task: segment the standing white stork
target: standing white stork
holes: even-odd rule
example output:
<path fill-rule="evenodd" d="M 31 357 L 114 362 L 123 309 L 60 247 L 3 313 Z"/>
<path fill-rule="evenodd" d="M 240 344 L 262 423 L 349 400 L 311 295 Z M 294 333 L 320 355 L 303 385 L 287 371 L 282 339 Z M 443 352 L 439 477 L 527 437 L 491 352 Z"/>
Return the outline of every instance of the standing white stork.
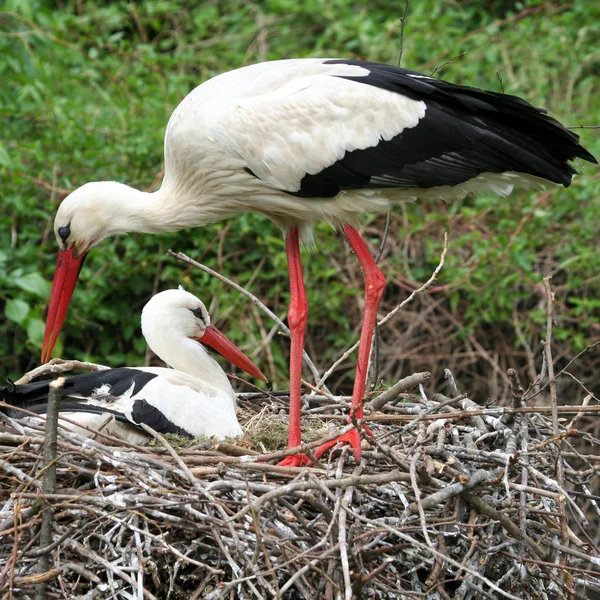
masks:
<path fill-rule="evenodd" d="M 102 370 L 67 378 L 64 387 L 64 399 L 59 406 L 60 413 L 71 421 L 137 443 L 148 439 L 148 435 L 135 425 L 145 423 L 160 433 L 173 433 L 193 437 L 203 435 L 222 439 L 241 435 L 242 431 L 236 416 L 236 399 L 226 374 L 215 360 L 209 356 L 203 345 L 209 346 L 252 376 L 266 381 L 264 375 L 235 345 L 212 324 L 204 304 L 192 294 L 179 289 L 164 291 L 151 298 L 142 311 L 142 332 L 150 348 L 172 368 L 150 367 L 128 367 Z M 0 390 L 0 398 L 10 404 L 45 415 L 49 381 L 40 381 L 21 385 L 10 384 Z M 88 436 L 93 434 L 81 428 L 78 433 Z"/>
<path fill-rule="evenodd" d="M 366 299 L 351 410 L 360 418 L 371 339 L 385 280 L 355 228 L 361 213 L 386 210 L 390 202 L 428 198 L 459 199 L 472 192 L 489 189 L 505 197 L 516 187 L 552 182 L 568 186 L 575 170 L 568 162 L 578 157 L 594 163 L 596 159 L 578 143 L 578 137 L 539 109 L 516 97 L 457 85 L 404 69 L 375 63 L 335 59 L 293 59 L 257 64 L 222 74 L 197 87 L 178 106 L 168 122 L 165 138 L 165 174 L 161 189 L 154 193 L 145 193 L 115 182 L 89 182 L 70 194 L 59 207 L 54 224 L 59 250 L 46 327 L 43 357 L 48 358 L 58 337 L 85 254 L 106 236 L 134 231 L 156 233 L 200 226 L 245 211 L 261 212 L 284 230 L 291 288 L 288 317 L 291 334 L 289 447 L 300 445 L 301 360 L 307 312 L 299 244 L 311 245 L 313 224 L 322 219 L 341 229 L 364 270 Z M 360 437 L 354 429 L 342 439 L 353 445 L 357 459 L 360 455 Z M 289 457 L 283 464 L 302 464 L 304 456 Z"/>

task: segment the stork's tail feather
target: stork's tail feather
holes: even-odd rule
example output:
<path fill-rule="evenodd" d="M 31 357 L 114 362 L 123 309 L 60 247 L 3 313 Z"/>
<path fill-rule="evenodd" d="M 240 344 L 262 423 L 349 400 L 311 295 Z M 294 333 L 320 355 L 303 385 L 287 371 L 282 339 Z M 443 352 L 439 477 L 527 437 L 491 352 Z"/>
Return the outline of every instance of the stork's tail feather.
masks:
<path fill-rule="evenodd" d="M 35 413 L 45 412 L 45 410 L 40 410 L 40 406 L 45 407 L 47 402 L 50 380 L 42 380 L 26 384 L 16 384 L 8 378 L 6 386 L 0 388 L 0 400 L 18 409 L 24 409 Z M 22 412 L 18 410 L 13 410 L 5 406 L 0 406 L 0 411 L 12 417 L 18 418 L 23 416 Z M 67 379 L 62 391 L 66 395 L 73 391 L 72 386 Z"/>
<path fill-rule="evenodd" d="M 16 384 L 8 378 L 6 386 L 0 388 L 0 400 L 18 408 L 26 408 L 42 401 L 46 401 L 48 396 L 50 380 L 44 380 L 26 384 Z M 6 410 L 5 407 L 1 407 L 0 409 Z"/>
<path fill-rule="evenodd" d="M 565 177 L 556 183 L 569 184 L 572 173 L 567 162 L 578 158 L 597 164 L 596 158 L 580 144 L 578 135 L 547 114 L 547 110 L 535 107 L 522 98 L 508 94 L 481 90 L 440 81 L 437 89 L 443 93 L 443 98 L 448 102 L 452 101 L 471 110 L 474 116 L 483 119 L 491 131 L 499 134 L 514 144 L 524 146 L 525 150 L 532 152 L 559 171 L 566 168 Z"/>
<path fill-rule="evenodd" d="M 16 384 L 8 378 L 6 386 L 0 388 L 0 399 L 11 407 L 0 406 L 0 411 L 14 418 L 26 416 L 20 409 L 24 409 L 30 413 L 41 415 L 46 414 L 50 380 L 42 380 L 27 384 Z M 68 395 L 78 393 L 77 384 L 81 383 L 74 377 L 66 379 L 63 388 L 63 395 L 59 407 L 59 413 L 69 413 L 112 414 L 117 420 L 134 426 L 123 413 L 104 407 L 87 404 L 84 398 Z"/>

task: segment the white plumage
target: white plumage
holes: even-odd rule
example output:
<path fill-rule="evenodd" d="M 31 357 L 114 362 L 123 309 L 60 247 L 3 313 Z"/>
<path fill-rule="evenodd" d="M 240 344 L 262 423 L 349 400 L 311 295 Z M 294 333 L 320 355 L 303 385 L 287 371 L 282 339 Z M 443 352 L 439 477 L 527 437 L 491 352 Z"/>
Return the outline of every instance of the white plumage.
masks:
<path fill-rule="evenodd" d="M 153 407 L 172 424 L 193 436 L 214 437 L 219 440 L 238 437 L 243 433 L 236 416 L 236 401 L 231 387 L 227 388 L 217 386 L 182 372 L 160 367 L 140 367 L 135 370 L 156 376 L 134 394 L 133 387 L 116 398 L 110 395 L 110 387 L 104 394 L 101 388 L 95 389 L 89 397 L 78 396 L 89 406 L 96 406 L 121 413 L 132 423 L 141 422 L 131 414 L 136 400 L 144 400 Z M 59 419 L 61 425 L 73 429 L 73 425 L 69 421 L 80 424 L 95 430 L 100 429 L 104 432 L 137 444 L 147 441 L 150 436 L 135 426 L 130 426 L 108 412 L 102 414 L 78 412 L 72 409 L 60 414 L 69 420 Z M 94 433 L 77 427 L 77 432 L 87 438 Z M 160 430 L 155 422 L 153 428 Z"/>
<path fill-rule="evenodd" d="M 404 129 L 416 126 L 425 113 L 426 104 L 389 91 L 367 86 L 337 76 L 366 77 L 370 72 L 362 67 L 342 64 L 328 65 L 321 58 L 273 62 L 250 66 L 223 74 L 194 89 L 174 112 L 167 127 L 165 153 L 168 182 L 171 168 L 177 173 L 180 149 L 190 145 L 190 139 L 209 141 L 203 146 L 221 154 L 220 160 L 238 159 L 242 167 L 249 167 L 264 185 L 279 191 L 298 192 L 304 175 L 318 173 L 342 158 L 346 152 L 375 146 L 381 140 L 390 140 Z M 218 97 L 227 99 L 214 101 L 216 88 Z M 305 212 L 300 208 L 300 219 Z"/>

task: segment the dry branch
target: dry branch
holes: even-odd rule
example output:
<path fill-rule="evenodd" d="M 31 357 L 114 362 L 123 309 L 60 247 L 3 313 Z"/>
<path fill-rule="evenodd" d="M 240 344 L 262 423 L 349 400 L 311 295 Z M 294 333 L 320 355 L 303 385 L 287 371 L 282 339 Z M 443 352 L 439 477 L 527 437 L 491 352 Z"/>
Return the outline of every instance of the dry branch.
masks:
<path fill-rule="evenodd" d="M 27 373 L 14 383 L 19 384 L 24 384 L 29 383 L 35 379 L 49 375 L 53 375 L 60 374 L 74 370 L 95 371 L 107 369 L 109 367 L 92 363 L 73 360 L 64 360 L 56 357 L 49 362 Z"/>
<path fill-rule="evenodd" d="M 53 494 L 56 489 L 56 469 L 57 437 L 59 406 L 63 386 L 65 381 L 62 377 L 49 384 L 48 405 L 46 415 L 46 428 L 43 446 L 43 479 L 42 490 L 44 494 Z M 52 508 L 47 501 L 43 499 L 42 504 L 43 515 L 40 530 L 40 549 L 42 553 L 38 568 L 40 574 L 46 573 L 50 566 L 50 555 L 49 551 L 52 541 L 52 531 L 53 519 Z M 46 579 L 38 584 L 36 592 L 36 600 L 44 600 L 46 596 Z"/>

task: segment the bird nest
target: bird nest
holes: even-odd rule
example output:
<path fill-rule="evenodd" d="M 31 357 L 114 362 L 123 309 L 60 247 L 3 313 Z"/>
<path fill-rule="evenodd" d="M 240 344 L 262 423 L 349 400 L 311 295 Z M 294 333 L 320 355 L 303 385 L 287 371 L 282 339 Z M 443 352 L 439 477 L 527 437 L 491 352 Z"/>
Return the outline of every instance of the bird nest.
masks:
<path fill-rule="evenodd" d="M 284 393 L 239 394 L 239 410 L 246 437 L 229 443 L 204 441 L 178 445 L 181 440 L 156 434 L 150 446 L 121 445 L 100 434 L 88 440 L 59 427 L 55 458 L 45 467 L 43 426 L 2 417 L 0 436 L 2 463 L 0 527 L 0 587 L 4 598 L 118 599 L 319 598 L 580 598 L 586 589 L 600 589 L 600 561 L 593 538 L 594 481 L 599 469 L 597 440 L 583 437 L 577 428 L 598 406 L 552 407 L 542 388 L 535 407 L 526 402 L 515 373 L 511 369 L 512 393 L 505 406 L 480 406 L 456 390 L 450 374 L 447 395 L 424 393 L 430 374 L 418 373 L 375 395 L 365 407 L 373 437 L 364 431 L 363 458 L 358 465 L 347 448 L 335 449 L 310 468 L 278 467 L 283 456 L 281 436 L 287 426 L 288 399 Z M 303 418 L 306 453 L 345 427 L 348 399 L 315 393 L 304 396 Z M 56 482 L 51 481 L 52 466 L 56 467 Z"/>

